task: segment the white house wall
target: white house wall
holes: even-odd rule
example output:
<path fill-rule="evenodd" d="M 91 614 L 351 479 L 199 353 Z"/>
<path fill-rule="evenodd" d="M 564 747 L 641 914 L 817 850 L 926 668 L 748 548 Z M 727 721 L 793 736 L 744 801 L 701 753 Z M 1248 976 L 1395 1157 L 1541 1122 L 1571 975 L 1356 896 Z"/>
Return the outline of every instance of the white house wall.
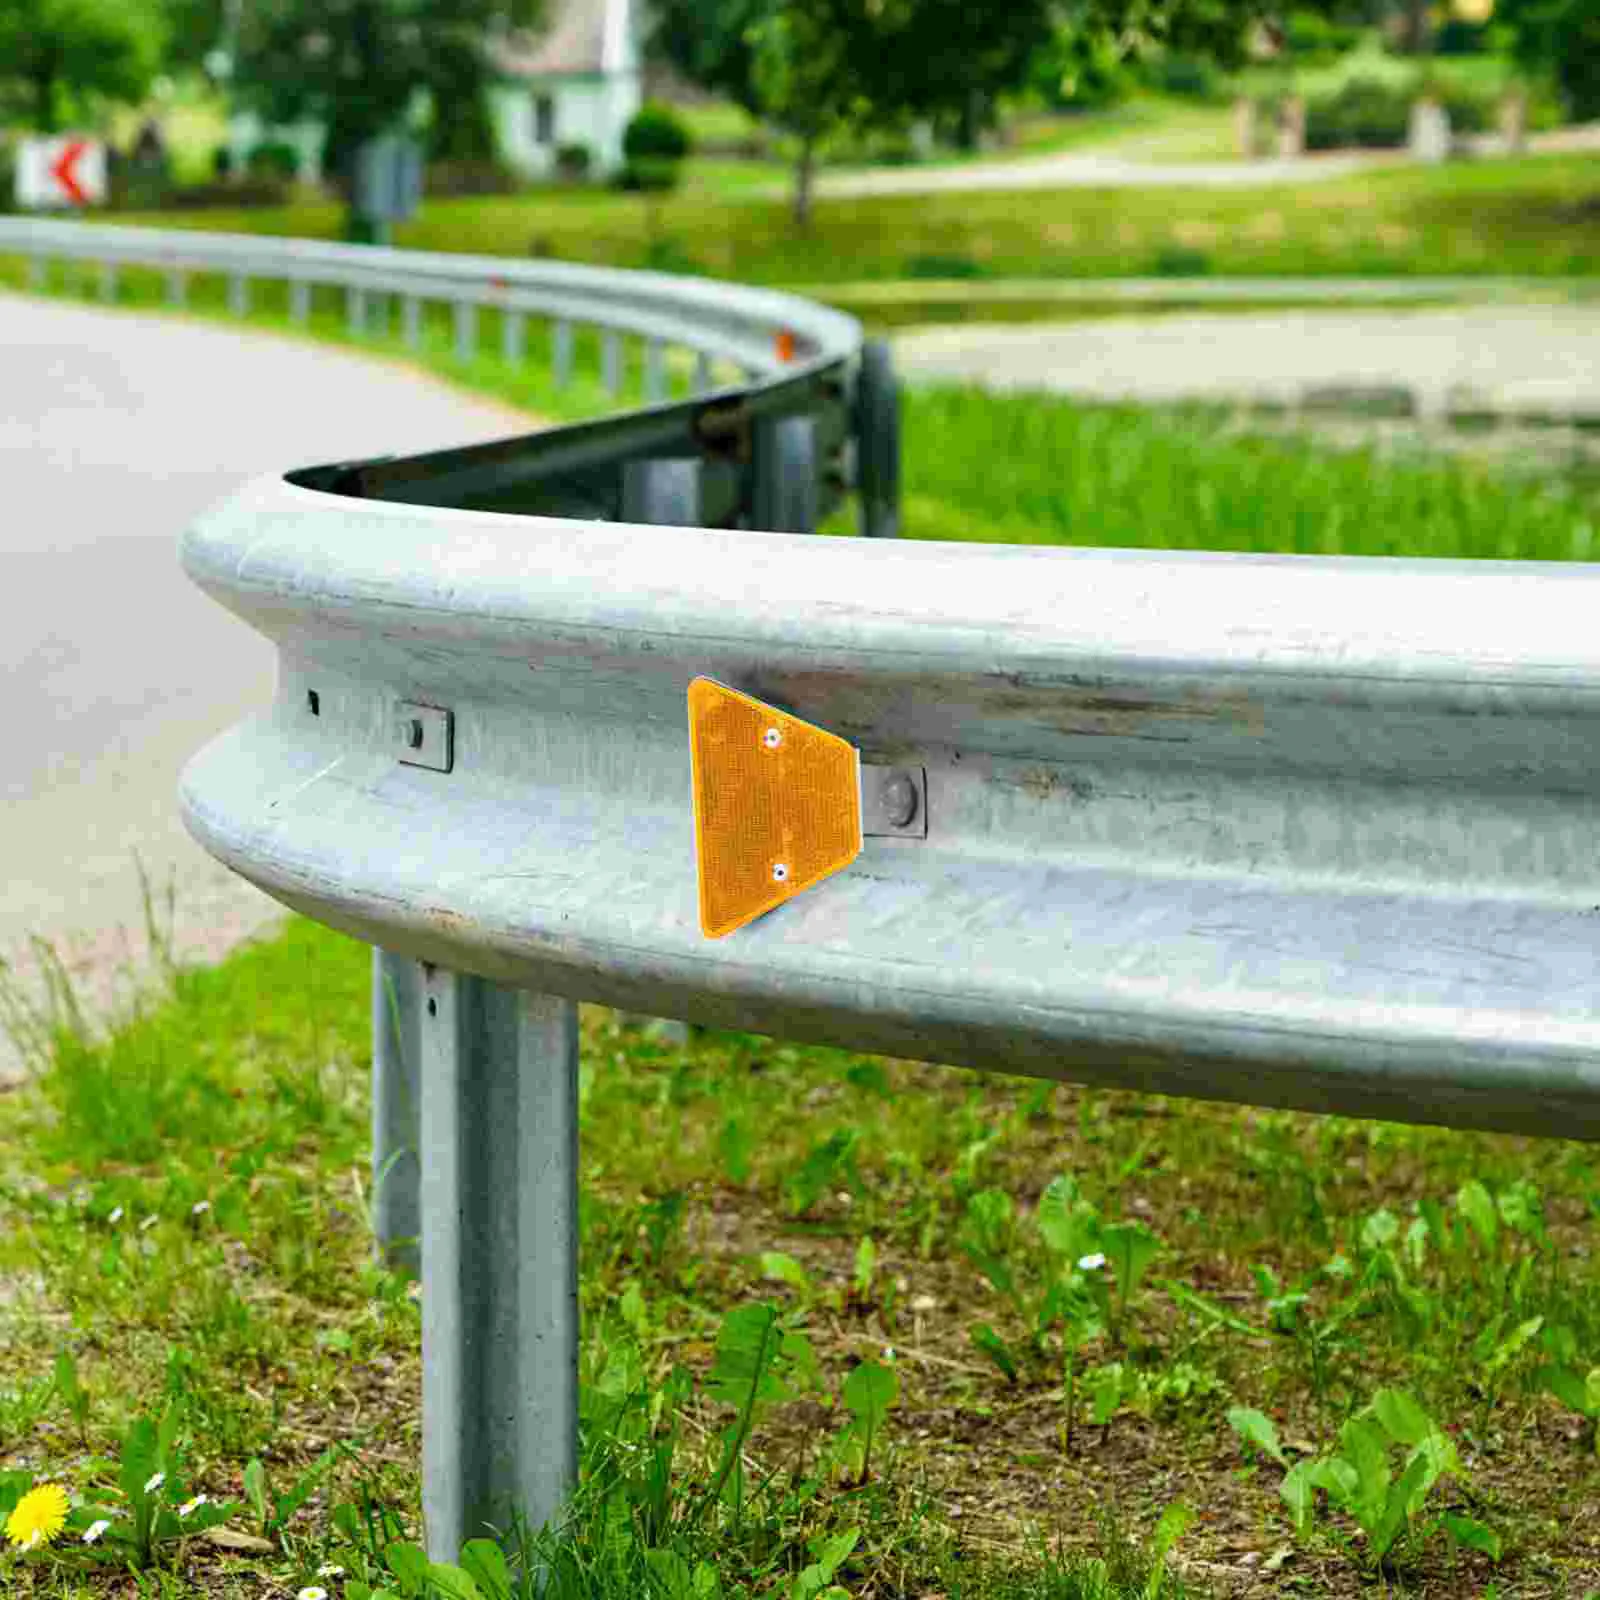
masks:
<path fill-rule="evenodd" d="M 590 148 L 593 173 L 608 176 L 622 165 L 622 134 L 641 103 L 642 93 L 637 73 L 582 80 L 553 80 L 542 86 L 533 81 L 499 84 L 490 91 L 490 105 L 503 159 L 520 174 L 531 179 L 553 175 L 557 147 L 578 142 Z M 535 138 L 535 99 L 544 92 L 554 99 L 554 134 L 549 145 L 540 145 Z"/>

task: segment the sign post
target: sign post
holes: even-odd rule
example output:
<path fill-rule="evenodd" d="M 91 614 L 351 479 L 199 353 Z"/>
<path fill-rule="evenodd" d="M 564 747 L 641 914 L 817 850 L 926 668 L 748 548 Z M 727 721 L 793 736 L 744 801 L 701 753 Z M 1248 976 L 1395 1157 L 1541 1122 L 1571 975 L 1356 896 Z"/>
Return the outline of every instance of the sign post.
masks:
<path fill-rule="evenodd" d="M 355 241 L 386 245 L 390 243 L 392 222 L 411 219 L 419 206 L 422 192 L 423 163 L 421 147 L 416 141 L 397 134 L 387 134 L 364 143 L 357 152 L 352 208 L 360 237 Z"/>
<path fill-rule="evenodd" d="M 107 191 L 107 160 L 104 142 L 72 134 L 55 137 L 27 139 L 19 143 L 16 170 L 16 202 L 24 210 L 81 209 L 105 203 Z"/>

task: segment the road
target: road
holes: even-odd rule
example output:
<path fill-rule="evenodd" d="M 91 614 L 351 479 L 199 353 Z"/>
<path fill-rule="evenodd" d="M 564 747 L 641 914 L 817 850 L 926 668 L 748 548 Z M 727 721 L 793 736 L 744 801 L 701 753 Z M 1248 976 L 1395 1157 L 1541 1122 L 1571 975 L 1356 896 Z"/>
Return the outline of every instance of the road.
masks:
<path fill-rule="evenodd" d="M 175 887 L 174 947 L 180 958 L 209 958 L 282 914 L 276 904 L 228 872 L 189 840 L 176 813 L 175 788 L 183 762 L 208 739 L 272 696 L 274 653 L 266 642 L 200 592 L 180 569 L 176 542 L 190 519 L 250 475 L 349 456 L 450 446 L 527 431 L 538 419 L 446 387 L 379 358 L 189 321 L 0 295 L 0 667 L 8 716 L 0 758 L 0 953 L 33 996 L 39 994 L 29 935 L 51 940 L 99 1014 L 125 993 L 115 968 L 145 955 L 136 852 L 157 888 Z M 19 1057 L 0 1031 L 0 1079 L 16 1075 Z"/>
<path fill-rule="evenodd" d="M 1104 401 L 1268 401 L 1295 406 L 1320 387 L 1409 388 L 1421 415 L 1436 415 L 1452 407 L 1509 413 L 1525 411 L 1600 416 L 1600 307 L 1502 305 L 1441 310 L 1315 310 L 1115 317 L 1061 324 L 965 324 L 909 330 L 893 338 L 896 368 L 904 381 L 977 383 L 991 389 L 1037 389 Z"/>

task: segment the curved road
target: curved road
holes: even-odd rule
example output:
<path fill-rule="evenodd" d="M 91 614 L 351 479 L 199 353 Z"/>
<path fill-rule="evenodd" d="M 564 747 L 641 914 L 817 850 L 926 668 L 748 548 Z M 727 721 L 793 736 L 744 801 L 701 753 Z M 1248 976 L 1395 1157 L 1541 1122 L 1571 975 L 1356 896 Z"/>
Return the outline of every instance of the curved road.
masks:
<path fill-rule="evenodd" d="M 141 972 L 146 948 L 135 851 L 164 905 L 169 878 L 174 887 L 173 945 L 180 958 L 208 958 L 282 914 L 280 907 L 212 860 L 189 840 L 176 813 L 175 788 L 182 765 L 205 741 L 272 696 L 273 649 L 189 582 L 177 561 L 178 536 L 194 516 L 250 475 L 344 457 L 456 445 L 530 430 L 539 419 L 454 390 L 379 358 L 157 315 L 134 315 L 0 294 L 0 673 L 8 719 L 0 749 L 0 953 L 28 993 L 39 994 L 29 935 L 47 937 L 66 961 L 92 1010 L 101 1014 L 126 991 L 116 969 L 130 961 Z M 0 1081 L 16 1073 L 19 1057 L 0 1026 Z"/>

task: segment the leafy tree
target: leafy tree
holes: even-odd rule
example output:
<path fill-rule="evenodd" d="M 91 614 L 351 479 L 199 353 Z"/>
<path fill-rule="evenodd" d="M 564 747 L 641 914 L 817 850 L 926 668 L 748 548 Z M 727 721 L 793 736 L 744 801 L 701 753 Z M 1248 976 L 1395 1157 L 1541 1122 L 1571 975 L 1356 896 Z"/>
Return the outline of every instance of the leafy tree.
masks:
<path fill-rule="evenodd" d="M 479 156 L 492 141 L 482 103 L 491 74 L 489 40 L 505 26 L 536 26 L 542 14 L 541 0 L 252 0 L 241 17 L 233 79 L 236 99 L 271 123 L 313 118 L 327 128 L 324 164 L 328 171 L 349 181 L 357 150 L 365 141 L 406 124 L 421 93 L 430 96 L 433 107 L 432 139 L 435 155 Z"/>
<path fill-rule="evenodd" d="M 160 65 L 165 34 L 158 14 L 139 0 L 0 0 L 0 121 L 16 121 L 45 133 L 59 130 L 66 120 L 82 115 L 93 100 L 136 101 L 143 97 Z"/>
<path fill-rule="evenodd" d="M 1494 20 L 1513 29 L 1516 59 L 1526 71 L 1554 79 L 1571 117 L 1583 121 L 1600 115 L 1600 6 L 1593 0 L 1498 0 Z"/>

